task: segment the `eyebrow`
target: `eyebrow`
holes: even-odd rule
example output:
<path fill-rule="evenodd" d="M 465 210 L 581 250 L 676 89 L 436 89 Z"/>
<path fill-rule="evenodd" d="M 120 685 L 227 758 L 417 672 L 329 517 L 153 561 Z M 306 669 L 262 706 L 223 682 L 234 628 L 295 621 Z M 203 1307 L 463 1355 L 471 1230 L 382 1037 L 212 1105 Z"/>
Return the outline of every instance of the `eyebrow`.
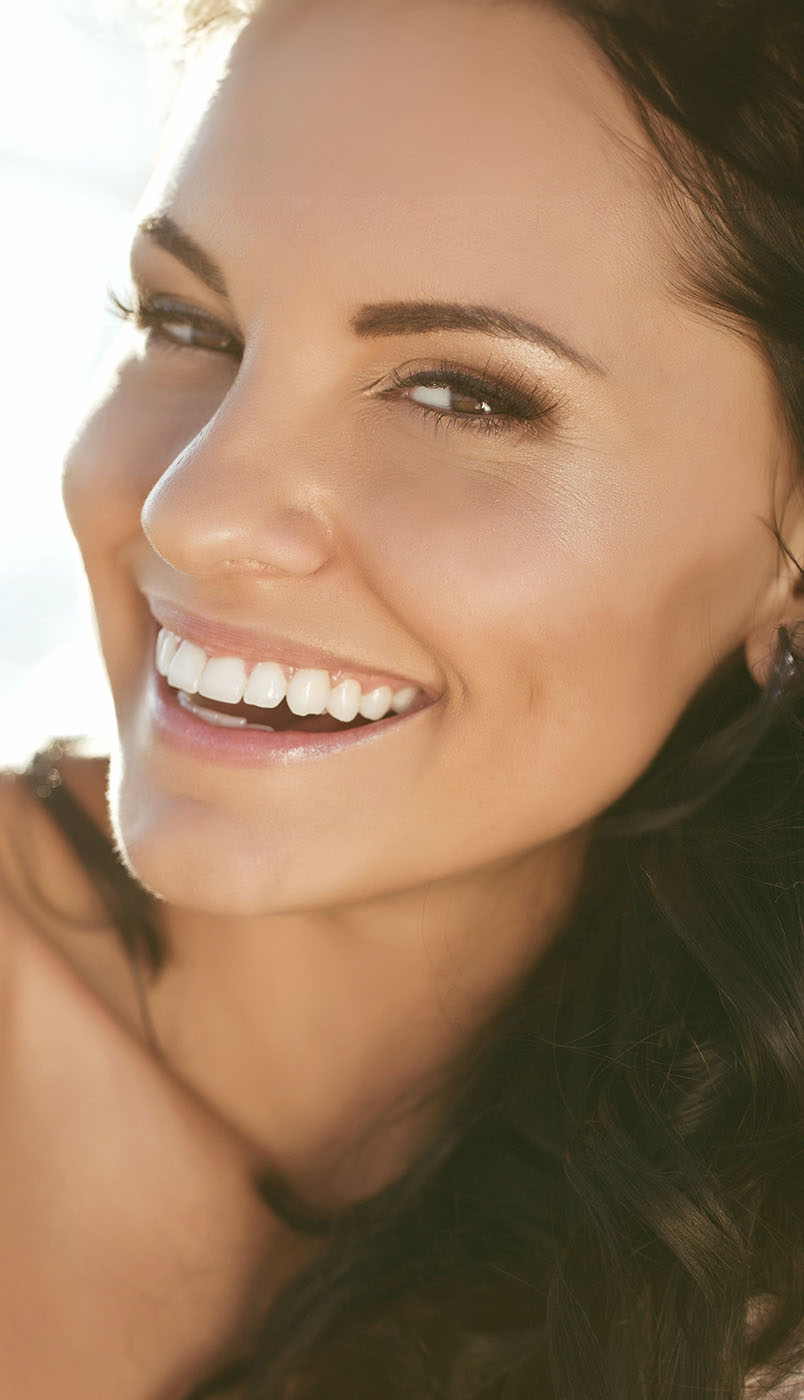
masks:
<path fill-rule="evenodd" d="M 137 233 L 145 236 L 172 255 L 192 272 L 217 295 L 227 296 L 225 277 L 217 264 L 190 235 L 184 232 L 169 215 L 160 213 L 146 218 L 138 225 Z"/>
<path fill-rule="evenodd" d="M 605 371 L 599 363 L 544 326 L 491 306 L 432 301 L 375 303 L 364 306 L 352 317 L 351 326 L 356 336 L 366 339 L 450 330 L 478 333 L 498 339 L 521 340 L 538 346 L 553 355 L 594 374 L 604 375 Z M 169 215 L 160 213 L 142 220 L 137 231 L 174 256 L 217 295 L 227 296 L 226 281 L 219 266 L 190 235 L 183 231 Z"/>
<path fill-rule="evenodd" d="M 524 340 L 541 348 L 592 373 L 604 375 L 604 368 L 589 356 L 574 348 L 552 331 L 534 322 L 490 306 L 443 302 L 417 301 L 413 302 L 383 303 L 363 307 L 351 321 L 356 335 L 368 338 L 445 330 L 468 331 L 500 339 Z"/>

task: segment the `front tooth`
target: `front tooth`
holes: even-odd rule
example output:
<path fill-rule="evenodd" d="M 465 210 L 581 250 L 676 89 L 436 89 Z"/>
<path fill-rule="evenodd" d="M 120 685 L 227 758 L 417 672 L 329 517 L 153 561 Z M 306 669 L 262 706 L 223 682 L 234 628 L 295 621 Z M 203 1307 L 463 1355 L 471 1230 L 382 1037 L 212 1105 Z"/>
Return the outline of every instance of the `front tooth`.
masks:
<path fill-rule="evenodd" d="M 343 681 L 332 689 L 326 707 L 328 713 L 333 717 L 342 722 L 349 723 L 358 715 L 362 694 L 360 685 L 358 681 L 350 678 Z"/>
<path fill-rule="evenodd" d="M 246 703 L 265 708 L 273 708 L 279 705 L 287 694 L 287 679 L 283 669 L 277 662 L 261 662 L 254 667 L 248 679 L 243 697 Z"/>
<path fill-rule="evenodd" d="M 212 657 L 207 661 L 197 687 L 198 693 L 204 697 L 233 704 L 238 703 L 243 697 L 246 684 L 246 671 L 244 662 L 238 658 L 228 657 Z"/>
<path fill-rule="evenodd" d="M 377 720 L 383 717 L 391 707 L 393 696 L 390 686 L 381 686 L 363 696 L 360 703 L 359 712 L 362 717 L 371 720 Z"/>
<path fill-rule="evenodd" d="M 208 659 L 206 654 L 201 648 L 186 640 L 181 642 L 169 665 L 167 680 L 169 685 L 191 694 L 197 691 L 199 681 Z"/>
<path fill-rule="evenodd" d="M 331 688 L 328 672 L 321 670 L 303 669 L 295 672 L 288 686 L 287 703 L 292 713 L 298 716 L 323 714 L 326 710 Z"/>
<path fill-rule="evenodd" d="M 418 687 L 414 686 L 410 686 L 394 692 L 392 700 L 393 709 L 400 714 L 407 710 L 412 704 L 418 694 Z"/>
<path fill-rule="evenodd" d="M 180 644 L 180 638 L 165 627 L 159 630 L 156 647 L 156 668 L 159 674 L 166 677 L 171 662 Z"/>

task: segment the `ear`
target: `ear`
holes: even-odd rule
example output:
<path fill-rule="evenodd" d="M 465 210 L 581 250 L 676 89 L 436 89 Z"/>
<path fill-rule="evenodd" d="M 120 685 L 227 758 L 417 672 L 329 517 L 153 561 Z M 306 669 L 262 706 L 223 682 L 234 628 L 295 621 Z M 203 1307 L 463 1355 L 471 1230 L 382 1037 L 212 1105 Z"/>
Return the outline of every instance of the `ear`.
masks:
<path fill-rule="evenodd" d="M 758 686 L 766 688 L 779 650 L 779 628 L 784 627 L 791 633 L 794 641 L 798 636 L 800 648 L 804 643 L 804 577 L 793 559 L 786 557 L 778 578 L 769 590 L 761 608 L 756 609 L 754 623 L 744 642 L 747 667 Z"/>

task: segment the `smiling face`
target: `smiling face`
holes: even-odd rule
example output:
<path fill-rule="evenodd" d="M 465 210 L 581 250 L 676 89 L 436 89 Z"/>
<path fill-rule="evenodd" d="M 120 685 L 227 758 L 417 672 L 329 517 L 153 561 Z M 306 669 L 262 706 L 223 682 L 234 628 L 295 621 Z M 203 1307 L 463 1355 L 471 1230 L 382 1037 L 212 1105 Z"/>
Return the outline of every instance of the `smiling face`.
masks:
<path fill-rule="evenodd" d="M 765 527 L 783 444 L 769 376 L 752 347 L 673 297 L 673 255 L 644 135 L 594 47 L 570 23 L 540 6 L 499 7 L 460 0 L 317 0 L 276 5 L 248 25 L 191 145 L 146 212 L 160 217 L 134 241 L 133 264 L 141 326 L 127 332 L 120 362 L 69 455 L 64 496 L 87 566 L 120 727 L 113 802 L 120 839 L 142 881 L 176 904 L 234 913 L 340 907 L 480 871 L 503 878 L 514 861 L 550 869 L 645 768 L 714 666 L 750 636 L 769 639 L 778 598 L 776 548 Z M 155 615 L 212 655 L 280 661 L 370 675 L 423 688 L 431 704 L 338 747 L 273 751 L 256 731 L 219 730 L 183 711 L 154 670 Z"/>

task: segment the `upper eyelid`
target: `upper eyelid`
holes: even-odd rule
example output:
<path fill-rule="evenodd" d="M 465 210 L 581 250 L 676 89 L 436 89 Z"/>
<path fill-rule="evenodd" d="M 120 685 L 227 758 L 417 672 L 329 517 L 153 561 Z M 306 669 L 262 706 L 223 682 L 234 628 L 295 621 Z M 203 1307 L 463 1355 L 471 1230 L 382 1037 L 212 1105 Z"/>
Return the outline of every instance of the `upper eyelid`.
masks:
<path fill-rule="evenodd" d="M 506 417 L 525 427 L 553 417 L 560 404 L 543 384 L 530 385 L 529 377 L 517 366 L 505 374 L 495 373 L 487 361 L 482 368 L 446 361 L 424 364 L 420 361 L 409 361 L 391 371 L 391 382 L 379 387 L 387 376 L 383 376 L 362 390 L 378 398 L 392 398 L 394 391 L 416 386 L 417 381 L 428 380 L 433 384 L 463 381 L 481 396 L 484 392 L 508 405 L 494 414 L 498 419 Z M 132 277 L 133 309 L 135 313 L 161 312 L 168 319 L 173 308 L 169 305 L 159 306 L 159 300 L 174 301 L 169 293 L 154 292 L 142 280 Z M 175 314 L 177 318 L 184 314 L 218 327 L 242 349 L 243 337 L 231 329 L 221 317 L 180 297 L 176 297 Z M 422 406 L 422 411 L 438 417 L 439 411 Z M 465 421 L 480 422 L 467 415 Z M 121 304 L 113 292 L 112 300 Z"/>
<path fill-rule="evenodd" d="M 238 361 L 242 358 L 244 348 L 242 340 L 221 319 L 206 310 L 177 300 L 175 305 L 159 304 L 163 296 L 166 302 L 174 300 L 165 294 L 144 293 L 142 286 L 130 286 L 121 298 L 111 287 L 107 294 L 107 304 L 112 313 L 121 315 L 124 320 L 144 330 L 155 330 L 158 336 L 179 350 L 186 349 L 221 354 Z M 164 328 L 160 331 L 160 324 L 172 321 L 181 322 L 216 335 L 230 342 L 227 346 L 193 346 L 169 335 Z"/>
<path fill-rule="evenodd" d="M 467 441 L 490 442 L 507 439 L 509 443 L 530 443 L 560 430 L 563 401 L 543 384 L 524 390 L 525 375 L 517 367 L 510 375 L 518 385 L 519 407 L 503 408 L 485 416 L 453 413 L 419 404 L 414 400 L 408 400 L 409 411 L 448 431 L 465 432 Z M 414 369 L 408 377 L 414 385 L 426 379 L 434 383 L 452 376 L 453 381 L 464 377 L 477 383 L 476 391 L 480 390 L 477 371 L 453 363 Z M 505 401 L 510 399 L 514 386 L 506 383 L 506 378 L 487 369 L 482 382 L 489 395 Z M 408 384 L 384 386 L 384 378 L 370 386 L 371 394 L 380 404 L 391 405 L 398 396 L 394 388 L 410 386 Z M 529 400 L 529 411 L 525 411 L 522 396 Z M 402 371 L 396 370 L 393 377 L 397 379 Z"/>
<path fill-rule="evenodd" d="M 492 356 L 489 356 L 484 366 L 473 366 L 442 362 L 442 367 L 453 374 L 461 374 L 477 383 L 478 387 L 484 384 L 490 391 L 497 387 L 500 391 L 517 394 L 521 398 L 536 400 L 544 396 L 546 391 L 538 385 L 523 392 L 521 385 L 529 383 L 525 372 L 513 366 L 509 374 L 499 375 L 491 368 Z M 171 293 L 158 291 L 131 265 L 130 270 L 131 290 L 140 306 L 147 308 L 162 297 L 173 299 Z M 245 341 L 244 333 L 235 325 L 229 325 L 219 313 L 210 311 L 206 307 L 194 305 L 191 299 L 178 295 L 175 299 L 185 309 L 216 322 L 241 343 Z M 432 373 L 432 363 L 422 366 L 421 373 Z M 396 372 L 401 373 L 404 366 L 397 368 Z"/>
<path fill-rule="evenodd" d="M 416 371 L 404 378 L 400 377 L 398 371 L 394 371 L 394 388 L 425 387 L 418 381 L 431 380 L 431 387 L 447 386 L 453 384 L 460 384 L 479 397 L 485 394 L 489 397 L 507 401 L 511 409 L 519 409 L 524 413 L 538 409 L 544 395 L 537 392 L 523 391 L 520 385 L 511 384 L 506 379 L 487 373 L 480 375 L 473 371 L 465 370 L 456 365 Z"/>
<path fill-rule="evenodd" d="M 184 309 L 188 314 L 195 314 L 219 325 L 239 343 L 244 344 L 244 337 L 233 317 L 231 323 L 217 311 L 213 311 L 195 301 L 193 297 L 169 292 L 163 287 L 158 291 L 159 282 L 138 272 L 132 261 L 129 270 L 129 290 L 134 310 L 146 309 L 163 299 L 177 302 L 177 313 Z"/>
<path fill-rule="evenodd" d="M 427 379 L 433 385 L 463 382 L 481 398 L 484 393 L 509 405 L 504 411 L 512 418 L 519 416 L 522 422 L 551 419 L 560 412 L 563 406 L 563 398 L 540 378 L 535 378 L 515 363 L 496 370 L 487 359 L 482 367 L 442 359 L 436 363 L 430 362 L 410 361 L 392 370 L 390 386 L 384 386 L 379 379 L 372 387 L 378 397 L 389 396 L 389 390 L 413 387 L 422 379 Z"/>

